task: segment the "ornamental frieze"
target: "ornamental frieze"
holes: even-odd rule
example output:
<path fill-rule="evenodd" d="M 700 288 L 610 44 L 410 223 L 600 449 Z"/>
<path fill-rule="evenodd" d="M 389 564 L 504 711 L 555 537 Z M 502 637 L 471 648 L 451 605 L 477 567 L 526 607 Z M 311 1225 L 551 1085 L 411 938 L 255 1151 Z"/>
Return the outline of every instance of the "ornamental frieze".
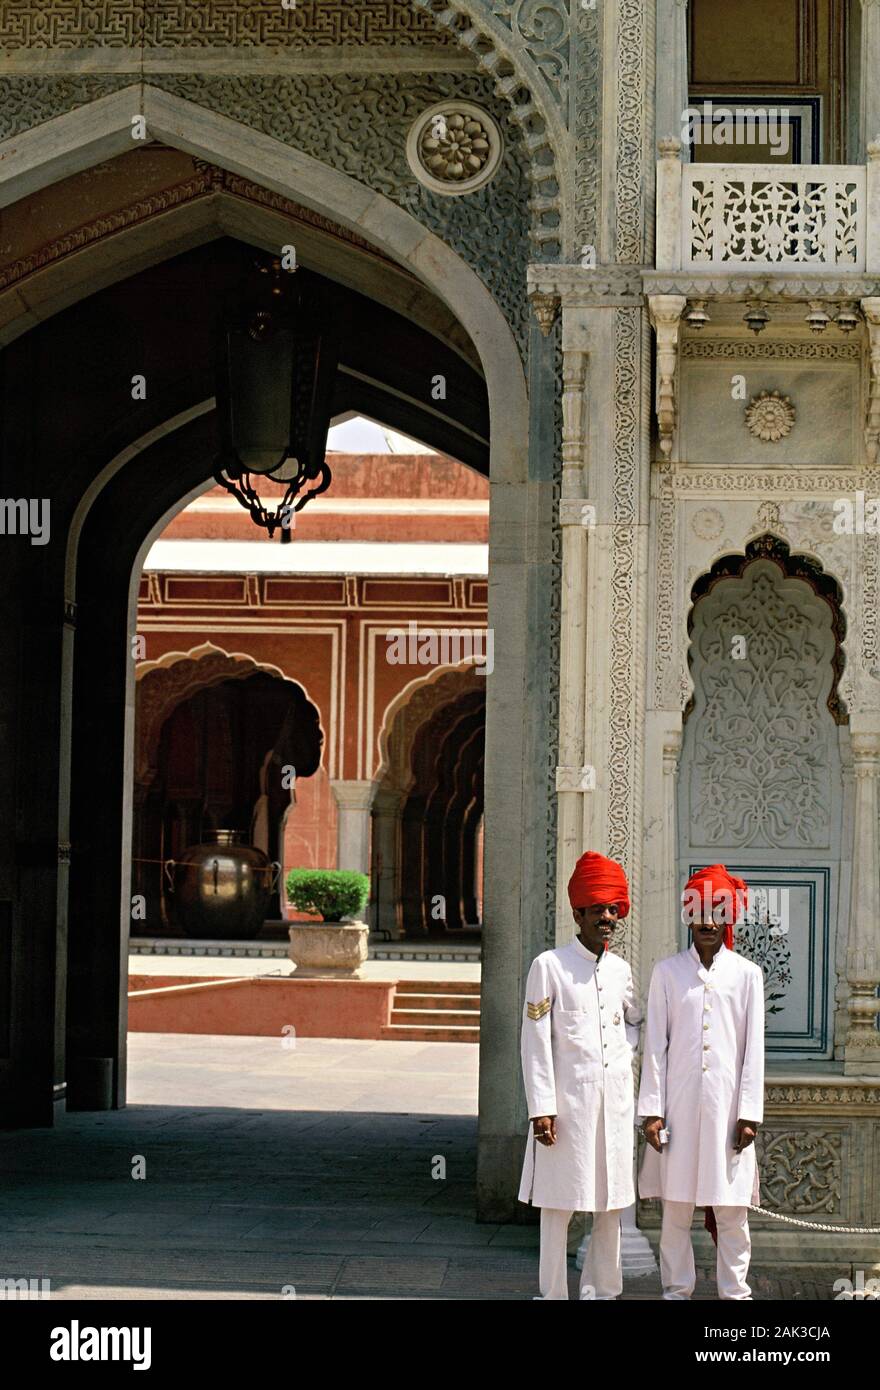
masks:
<path fill-rule="evenodd" d="M 456 46 L 454 37 L 443 32 L 428 14 L 414 7 L 408 0 L 296 0 L 295 7 L 284 7 L 279 0 L 157 0 L 146 6 L 139 0 L 83 0 L 39 1 L 0 5 L 0 48 L 7 52 L 24 48 L 141 47 L 178 47 L 249 46 L 267 44 L 311 47 L 346 44 Z"/>

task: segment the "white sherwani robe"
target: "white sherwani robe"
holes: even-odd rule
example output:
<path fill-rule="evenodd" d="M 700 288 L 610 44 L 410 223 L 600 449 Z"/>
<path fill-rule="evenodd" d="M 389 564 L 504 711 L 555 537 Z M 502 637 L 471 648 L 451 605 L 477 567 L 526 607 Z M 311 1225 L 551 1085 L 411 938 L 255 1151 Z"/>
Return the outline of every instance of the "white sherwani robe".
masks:
<path fill-rule="evenodd" d="M 764 1007 L 763 974 L 759 966 L 721 945 L 708 970 L 702 964 L 695 946 L 656 963 L 650 984 L 638 1110 L 639 1116 L 662 1116 L 670 1133 L 662 1154 L 647 1145 L 639 1177 L 639 1196 L 703 1206 L 745 1206 L 759 1202 L 757 1165 L 754 1143 L 738 1154 L 733 1149 L 738 1118 L 762 1122 L 764 1082 Z"/>
<path fill-rule="evenodd" d="M 634 1087 L 632 1061 L 642 1016 L 629 965 L 619 956 L 606 951 L 598 958 L 577 940 L 536 957 L 529 972 L 523 1013 L 521 1054 L 529 1117 L 556 1116 L 557 1140 L 553 1146 L 542 1145 L 531 1134 L 527 1142 L 519 1195 L 520 1202 L 570 1211 L 599 1212 L 626 1207 L 633 1202 Z"/>

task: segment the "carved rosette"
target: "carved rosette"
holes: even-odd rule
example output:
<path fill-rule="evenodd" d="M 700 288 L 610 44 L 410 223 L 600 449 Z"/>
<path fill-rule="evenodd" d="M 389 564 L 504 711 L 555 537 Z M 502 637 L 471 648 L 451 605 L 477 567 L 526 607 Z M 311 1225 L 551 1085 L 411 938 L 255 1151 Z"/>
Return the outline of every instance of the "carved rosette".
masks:
<path fill-rule="evenodd" d="M 498 169 L 503 153 L 503 140 L 500 128 L 488 112 L 474 104 L 455 100 L 438 103 L 424 111 L 411 127 L 407 142 L 407 160 L 416 178 L 433 192 L 449 196 L 471 193 L 488 182 Z"/>
<path fill-rule="evenodd" d="M 752 435 L 764 442 L 775 442 L 789 434 L 795 422 L 795 409 L 789 397 L 776 392 L 763 391 L 751 399 L 745 410 L 745 424 Z"/>

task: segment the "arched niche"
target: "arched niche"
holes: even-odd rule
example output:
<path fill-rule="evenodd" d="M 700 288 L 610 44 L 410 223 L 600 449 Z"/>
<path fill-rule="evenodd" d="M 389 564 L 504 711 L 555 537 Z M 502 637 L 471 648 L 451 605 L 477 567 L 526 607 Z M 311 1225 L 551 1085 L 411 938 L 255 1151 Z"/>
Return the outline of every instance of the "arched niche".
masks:
<path fill-rule="evenodd" d="M 795 554 L 778 538 L 765 534 L 749 544 L 744 554 L 724 556 L 692 586 L 689 662 L 694 689 L 685 717 L 678 787 L 679 880 L 684 883 L 694 868 L 721 861 L 752 885 L 752 911 L 737 935 L 737 949 L 762 965 L 765 974 L 768 1052 L 788 1058 L 828 1058 L 833 1052 L 832 1009 L 836 951 L 837 906 L 843 862 L 843 776 L 847 757 L 846 712 L 838 695 L 845 624 L 839 584 L 815 560 Z"/>

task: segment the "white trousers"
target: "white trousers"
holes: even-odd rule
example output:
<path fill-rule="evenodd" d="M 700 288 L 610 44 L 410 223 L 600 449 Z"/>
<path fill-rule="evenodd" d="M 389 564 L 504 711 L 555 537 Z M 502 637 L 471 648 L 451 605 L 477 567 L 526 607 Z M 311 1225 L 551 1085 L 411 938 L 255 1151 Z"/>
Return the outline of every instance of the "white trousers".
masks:
<path fill-rule="evenodd" d="M 694 1204 L 664 1200 L 660 1245 L 660 1266 L 664 1300 L 685 1300 L 691 1297 L 695 1284 L 695 1269 L 691 1233 Z M 748 1208 L 744 1206 L 715 1206 L 714 1211 L 717 1228 L 716 1280 L 719 1298 L 725 1300 L 746 1300 L 751 1298 L 751 1290 L 746 1280 L 749 1264 L 751 1247 L 748 1223 Z"/>
<path fill-rule="evenodd" d="M 622 1291 L 620 1219 L 622 1209 L 594 1213 L 592 1231 L 582 1270 L 580 1284 L 580 1299 L 608 1300 L 617 1298 Z M 567 1233 L 572 1211 L 541 1207 L 539 1277 L 540 1297 L 545 1300 L 568 1299 Z"/>

